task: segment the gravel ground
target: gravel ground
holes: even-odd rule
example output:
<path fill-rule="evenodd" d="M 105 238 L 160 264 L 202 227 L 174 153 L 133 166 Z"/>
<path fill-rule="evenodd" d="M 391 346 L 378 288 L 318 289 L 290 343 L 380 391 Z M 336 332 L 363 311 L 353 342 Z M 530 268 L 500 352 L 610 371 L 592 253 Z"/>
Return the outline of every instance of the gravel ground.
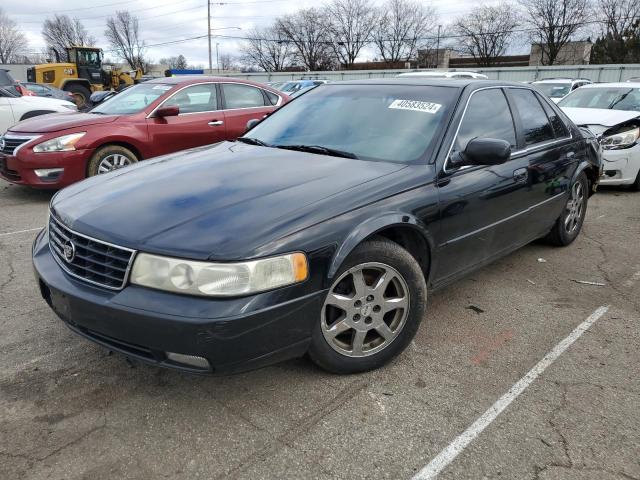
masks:
<path fill-rule="evenodd" d="M 429 462 L 598 307 L 609 304 L 611 308 L 444 469 L 440 479 L 640 479 L 640 194 L 620 189 L 603 190 L 591 199 L 584 231 L 572 246 L 560 249 L 536 242 L 430 297 L 428 315 L 411 347 L 387 368 L 354 377 L 325 374 L 303 359 L 228 378 L 197 377 L 133 363 L 72 334 L 41 300 L 31 267 L 30 247 L 37 230 L 45 221 L 49 194 L 0 182 L 0 479 L 207 478 L 277 479 L 288 478 L 409 479 Z M 604 283 L 601 287 L 576 281 Z"/>

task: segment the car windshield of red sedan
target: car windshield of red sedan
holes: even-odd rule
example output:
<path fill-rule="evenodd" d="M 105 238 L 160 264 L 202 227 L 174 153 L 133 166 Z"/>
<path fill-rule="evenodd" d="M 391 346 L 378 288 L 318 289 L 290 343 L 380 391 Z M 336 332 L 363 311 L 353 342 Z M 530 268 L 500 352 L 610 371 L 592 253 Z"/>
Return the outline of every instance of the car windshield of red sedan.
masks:
<path fill-rule="evenodd" d="M 108 115 L 121 115 L 137 113 L 145 108 L 175 86 L 172 85 L 155 83 L 151 84 L 146 84 L 138 84 L 119 93 L 91 110 L 91 113 L 96 113 Z"/>
<path fill-rule="evenodd" d="M 348 85 L 330 84 L 320 86 L 290 102 L 255 127 L 239 141 L 271 147 L 305 151 L 358 159 L 411 163 L 424 159 L 439 137 L 459 94 L 458 88 L 441 86 L 407 85 Z"/>

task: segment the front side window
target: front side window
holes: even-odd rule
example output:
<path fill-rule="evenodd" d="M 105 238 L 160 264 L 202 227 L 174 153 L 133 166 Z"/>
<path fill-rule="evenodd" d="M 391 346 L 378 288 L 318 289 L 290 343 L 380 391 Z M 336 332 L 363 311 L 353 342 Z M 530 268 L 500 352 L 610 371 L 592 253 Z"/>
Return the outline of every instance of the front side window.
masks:
<path fill-rule="evenodd" d="M 224 83 L 222 86 L 224 94 L 225 105 L 226 109 L 235 109 L 261 107 L 265 106 L 264 98 L 260 89 L 251 86 L 240 84 Z"/>
<path fill-rule="evenodd" d="M 510 93 L 513 99 L 521 120 L 525 144 L 531 145 L 555 139 L 554 133 L 548 118 L 540 103 L 536 97 L 533 91 L 525 89 L 510 89 Z"/>
<path fill-rule="evenodd" d="M 398 163 L 413 163 L 427 158 L 437 142 L 459 95 L 458 88 L 440 86 L 368 85 L 330 84 L 315 88 L 282 107 L 251 130 L 245 137 L 265 143 L 270 147 L 291 148 L 308 146 L 322 147 L 349 153 L 357 159 L 377 160 Z"/>
<path fill-rule="evenodd" d="M 145 108 L 174 87 L 172 85 L 164 84 L 141 83 L 126 89 L 107 100 L 90 111 L 93 113 L 112 115 L 120 115 L 137 113 Z"/>
<path fill-rule="evenodd" d="M 508 141 L 515 149 L 516 143 L 515 129 L 512 116 L 505 96 L 501 89 L 479 90 L 471 96 L 454 144 L 454 152 L 463 152 L 469 141 L 475 138 L 487 138 L 498 139 Z"/>
<path fill-rule="evenodd" d="M 215 84 L 209 83 L 189 86 L 177 92 L 165 102 L 164 106 L 178 106 L 180 114 L 187 113 L 197 113 L 217 110 L 217 96 Z"/>

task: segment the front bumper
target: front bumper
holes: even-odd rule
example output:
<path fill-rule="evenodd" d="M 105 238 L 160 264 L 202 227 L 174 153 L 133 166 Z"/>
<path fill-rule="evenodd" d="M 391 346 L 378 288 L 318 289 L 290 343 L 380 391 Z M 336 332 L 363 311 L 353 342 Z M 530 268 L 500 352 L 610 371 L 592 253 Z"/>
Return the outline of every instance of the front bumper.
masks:
<path fill-rule="evenodd" d="M 19 148 L 17 155 L 8 155 L 0 153 L 0 177 L 12 183 L 46 189 L 59 189 L 86 178 L 86 170 L 87 162 L 93 150 L 79 150 L 64 152 L 34 153 L 29 147 Z M 53 178 L 41 178 L 35 173 L 35 169 L 53 169 L 62 168 L 62 172 Z"/>
<path fill-rule="evenodd" d="M 600 179 L 600 185 L 628 185 L 634 183 L 640 171 L 640 144 L 631 148 L 618 150 L 603 150 L 603 173 Z"/>
<path fill-rule="evenodd" d="M 292 298 L 291 289 L 282 289 L 245 298 L 215 299 L 183 296 L 132 285 L 116 292 L 93 286 L 68 276 L 55 261 L 49 249 L 47 233 L 43 231 L 35 240 L 33 252 L 33 263 L 43 297 L 58 316 L 75 332 L 110 349 L 152 364 L 196 373 L 225 374 L 252 369 L 303 355 L 307 350 L 314 321 L 318 319 L 325 293 L 321 291 Z M 167 352 L 206 358 L 211 368 L 199 368 L 169 360 Z"/>

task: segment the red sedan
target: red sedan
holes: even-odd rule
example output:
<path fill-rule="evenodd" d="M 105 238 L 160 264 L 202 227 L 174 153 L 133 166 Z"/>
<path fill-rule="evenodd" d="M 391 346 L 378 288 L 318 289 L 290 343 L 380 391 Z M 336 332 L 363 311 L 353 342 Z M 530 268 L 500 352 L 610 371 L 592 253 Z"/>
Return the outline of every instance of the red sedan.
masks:
<path fill-rule="evenodd" d="M 20 122 L 9 129 L 0 139 L 0 176 L 10 182 L 41 188 L 60 188 L 88 177 L 113 170 L 146 159 L 186 149 L 237 138 L 245 132 L 247 122 L 252 119 L 260 119 L 287 101 L 287 96 L 266 86 L 243 80 L 200 76 L 164 78 L 148 81 L 129 88 L 101 104 L 88 113 L 51 114 Z"/>

